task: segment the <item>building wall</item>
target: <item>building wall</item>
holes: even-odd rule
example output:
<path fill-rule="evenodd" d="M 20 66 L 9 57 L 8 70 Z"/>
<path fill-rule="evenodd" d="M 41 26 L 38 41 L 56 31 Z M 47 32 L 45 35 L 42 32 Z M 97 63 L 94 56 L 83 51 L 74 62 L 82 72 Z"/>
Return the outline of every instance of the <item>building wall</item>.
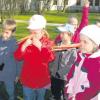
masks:
<path fill-rule="evenodd" d="M 93 12 L 91 11 L 96 12 L 100 12 L 100 0 L 90 0 L 90 11 Z M 69 8 L 71 10 L 76 11 L 74 10 L 80 11 L 82 9 L 80 9 L 83 5 L 83 0 L 79 0 L 79 1 L 76 5 Z M 57 5 L 53 5 L 51 9 L 51 10 L 55 10 L 60 9 L 62 10 L 63 7 L 62 0 L 57 0 Z"/>
<path fill-rule="evenodd" d="M 90 2 L 90 11 L 93 12 L 91 11 L 96 12 L 100 12 L 100 0 L 90 0 L 91 4 Z M 62 10 L 63 8 L 63 0 L 54 0 L 57 2 L 54 2 L 53 6 L 52 3 L 49 5 L 50 6 L 50 10 Z M 69 10 L 76 11 L 80 11 L 83 5 L 83 1 L 85 0 L 77 0 L 79 1 L 76 5 L 69 8 Z M 29 4 L 32 4 L 30 5 L 32 10 L 34 10 L 36 6 L 34 3 L 34 1 L 38 1 L 36 0 L 28 0 L 32 2 L 30 3 L 29 1 Z M 41 2 L 40 5 L 41 3 L 41 7 L 43 6 Z M 48 5 L 46 6 L 48 7 Z M 29 8 L 29 5 L 28 6 Z M 43 8 L 41 8 L 41 9 L 42 9 Z"/>

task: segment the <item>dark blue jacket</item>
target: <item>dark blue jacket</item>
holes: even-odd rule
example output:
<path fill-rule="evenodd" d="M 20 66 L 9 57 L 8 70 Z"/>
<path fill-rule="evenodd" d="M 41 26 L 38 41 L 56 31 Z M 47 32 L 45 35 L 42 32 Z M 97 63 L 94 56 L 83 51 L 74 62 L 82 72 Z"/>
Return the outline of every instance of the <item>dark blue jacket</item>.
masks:
<path fill-rule="evenodd" d="M 17 69 L 17 61 L 15 61 L 14 56 L 13 54 L 17 47 L 15 38 L 13 38 L 13 37 L 6 41 L 4 41 L 0 36 L 0 64 L 1 66 L 3 62 L 4 66 L 2 70 L 0 70 L 0 81 L 14 81 L 17 75 L 18 75 L 18 70 L 20 69 Z"/>

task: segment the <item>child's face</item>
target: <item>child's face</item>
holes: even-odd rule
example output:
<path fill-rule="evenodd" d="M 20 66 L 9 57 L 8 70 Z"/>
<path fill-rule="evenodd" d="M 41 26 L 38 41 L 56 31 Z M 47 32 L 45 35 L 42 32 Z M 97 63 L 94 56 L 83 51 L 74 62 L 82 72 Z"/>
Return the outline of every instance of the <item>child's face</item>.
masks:
<path fill-rule="evenodd" d="M 80 38 L 81 45 L 80 48 L 83 53 L 89 53 L 89 54 L 93 53 L 94 48 L 94 44 L 92 40 L 90 40 L 87 36 L 83 35 L 81 35 Z"/>
<path fill-rule="evenodd" d="M 60 34 L 62 35 L 61 36 L 62 42 L 70 43 L 71 41 L 71 36 L 72 38 L 71 33 L 64 32 Z"/>
<path fill-rule="evenodd" d="M 30 32 L 32 33 L 33 31 L 34 36 L 33 39 L 34 37 L 39 40 L 43 37 L 43 33 L 41 29 L 37 29 L 39 30 L 34 30 Z"/>
<path fill-rule="evenodd" d="M 100 22 L 97 22 L 96 24 L 99 28 L 100 26 Z"/>
<path fill-rule="evenodd" d="M 8 30 L 4 30 L 3 32 L 3 36 L 2 34 L 4 40 L 8 40 L 12 35 L 12 31 Z"/>
<path fill-rule="evenodd" d="M 75 31 L 77 29 L 78 25 L 78 20 L 77 19 L 73 17 L 74 18 L 70 18 L 70 21 L 69 21 L 72 26 L 73 24 Z"/>

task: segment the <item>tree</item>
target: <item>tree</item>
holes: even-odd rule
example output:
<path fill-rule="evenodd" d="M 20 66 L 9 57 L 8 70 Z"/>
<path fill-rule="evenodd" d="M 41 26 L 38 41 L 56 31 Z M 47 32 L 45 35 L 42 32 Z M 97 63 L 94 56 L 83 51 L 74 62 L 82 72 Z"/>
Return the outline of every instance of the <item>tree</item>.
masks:
<path fill-rule="evenodd" d="M 3 0 L 0 0 L 0 18 L 2 23 L 3 21 L 3 14 L 4 16 L 3 9 L 3 4 L 2 6 Z"/>
<path fill-rule="evenodd" d="M 63 3 L 64 1 L 63 12 L 67 11 L 66 10 L 66 5 L 68 4 L 68 0 L 64 0 Z"/>
<path fill-rule="evenodd" d="M 36 10 L 38 14 L 43 14 L 45 10 L 50 10 L 54 2 L 54 0 L 34 0 L 35 4 L 35 9 L 36 7 L 35 11 Z"/>
<path fill-rule="evenodd" d="M 31 5 L 30 7 L 32 0 L 21 0 L 19 4 L 20 15 L 21 14 L 27 14 L 25 13 L 31 9 Z"/>
<path fill-rule="evenodd" d="M 15 14 L 17 10 L 18 10 L 21 3 L 24 3 L 22 2 L 23 0 L 18 1 L 20 0 L 0 0 L 0 14 L 1 24 L 5 18 L 12 18 Z"/>

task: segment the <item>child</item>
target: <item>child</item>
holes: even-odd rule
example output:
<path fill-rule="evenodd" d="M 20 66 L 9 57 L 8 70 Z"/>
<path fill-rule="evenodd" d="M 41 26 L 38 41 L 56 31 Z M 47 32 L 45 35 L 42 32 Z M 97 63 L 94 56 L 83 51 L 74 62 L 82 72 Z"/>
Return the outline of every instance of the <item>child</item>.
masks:
<path fill-rule="evenodd" d="M 82 28 L 86 26 L 87 24 L 88 26 L 88 18 L 89 6 L 89 2 L 90 1 L 86 0 L 84 1 L 84 5 L 82 13 L 82 17 L 80 25 L 78 27 L 78 19 L 77 18 L 73 16 L 69 18 L 68 23 L 74 26 L 75 31 L 73 37 L 72 38 L 72 42 L 77 43 L 79 43 L 80 39 L 79 38 L 79 34 Z M 60 35 L 58 35 L 55 40 L 55 43 L 59 43 L 57 42 L 61 41 Z"/>
<path fill-rule="evenodd" d="M 44 98 L 46 90 L 46 87 L 49 83 L 50 85 L 50 78 L 48 66 L 48 63 L 54 59 L 54 57 L 52 51 L 42 44 L 41 39 L 44 35 L 43 31 L 43 27 L 44 29 L 46 25 L 46 19 L 41 15 L 33 15 L 30 20 L 28 28 L 30 33 L 32 34 L 31 37 L 20 44 L 19 43 L 19 47 L 16 51 L 15 54 L 15 58 L 18 60 L 23 60 L 23 66 L 21 71 L 20 80 L 23 86 L 24 98 L 24 100 L 44 100 Z"/>
<path fill-rule="evenodd" d="M 100 74 L 100 47 L 99 49 L 100 41 L 100 28 L 98 26 L 94 25 L 89 25 L 85 27 L 81 30 L 80 34 L 81 32 L 80 38 L 81 44 L 80 49 L 81 51 L 77 53 L 78 57 L 75 63 L 72 67 L 72 69 L 71 69 L 69 74 L 68 75 L 69 83 L 67 85 L 67 90 L 66 92 L 68 95 L 69 100 L 92 100 L 100 91 L 100 78 L 99 80 Z"/>
<path fill-rule="evenodd" d="M 54 100 L 62 100 L 62 95 L 63 93 L 63 95 L 64 96 L 64 90 L 65 81 L 67 80 L 65 77 L 66 75 L 69 71 L 76 58 L 77 52 L 76 54 L 76 50 L 77 49 L 73 48 L 71 49 L 70 49 L 62 51 L 56 51 L 55 54 L 56 56 L 54 61 L 50 64 L 51 74 L 51 89 Z M 62 42 L 56 45 L 62 46 L 71 44 L 71 39 L 74 32 L 74 27 L 72 25 L 66 24 L 66 26 L 62 27 L 58 27 L 58 28 L 61 32 L 60 37 L 61 35 Z M 63 99 L 65 99 L 65 97 L 64 97 L 63 96 Z"/>
<path fill-rule="evenodd" d="M 14 82 L 16 78 L 17 74 L 16 62 L 13 56 L 14 51 L 16 50 L 16 45 L 17 47 L 16 43 L 16 39 L 14 38 L 14 34 L 16 30 L 16 22 L 14 20 L 8 19 L 10 20 L 6 20 L 3 25 L 3 32 L 1 37 L 0 38 L 0 82 L 4 82 L 4 84 L 8 93 L 9 97 L 9 100 L 14 100 Z M 0 99 L 0 100 L 4 100 L 5 99 Z"/>

